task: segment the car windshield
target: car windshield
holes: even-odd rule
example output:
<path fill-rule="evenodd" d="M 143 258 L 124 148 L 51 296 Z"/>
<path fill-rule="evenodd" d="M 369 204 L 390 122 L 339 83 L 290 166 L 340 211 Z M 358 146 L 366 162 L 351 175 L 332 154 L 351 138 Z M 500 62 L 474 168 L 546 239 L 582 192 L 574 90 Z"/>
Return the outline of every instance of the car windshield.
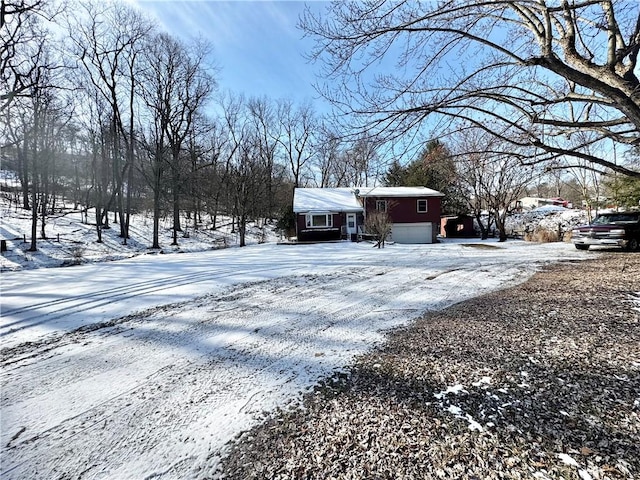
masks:
<path fill-rule="evenodd" d="M 633 214 L 617 213 L 615 214 L 611 214 L 601 215 L 596 218 L 593 223 L 602 225 L 603 224 L 617 224 L 634 223 L 638 222 L 640 216 L 637 214 Z"/>

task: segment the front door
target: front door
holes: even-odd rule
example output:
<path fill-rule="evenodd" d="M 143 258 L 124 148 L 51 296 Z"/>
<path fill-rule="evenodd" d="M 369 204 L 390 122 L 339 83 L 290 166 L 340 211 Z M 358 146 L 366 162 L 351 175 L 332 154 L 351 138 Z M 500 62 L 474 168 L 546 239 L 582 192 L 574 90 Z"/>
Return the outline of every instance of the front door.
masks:
<path fill-rule="evenodd" d="M 349 237 L 353 234 L 357 234 L 356 223 L 356 214 L 354 213 L 348 213 L 346 217 L 346 220 L 347 234 Z"/>

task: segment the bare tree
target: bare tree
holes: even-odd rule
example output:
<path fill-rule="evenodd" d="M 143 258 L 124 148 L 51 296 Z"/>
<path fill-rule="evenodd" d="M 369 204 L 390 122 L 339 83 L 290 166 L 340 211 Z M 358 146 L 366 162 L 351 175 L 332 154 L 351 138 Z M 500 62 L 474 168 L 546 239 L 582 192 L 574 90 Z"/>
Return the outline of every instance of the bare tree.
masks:
<path fill-rule="evenodd" d="M 103 212 L 103 219 L 96 223 L 108 226 L 107 212 L 111 207 L 117 212 L 120 226 L 120 234 L 125 244 L 129 235 L 130 199 L 132 184 L 135 140 L 134 136 L 135 114 L 136 78 L 140 72 L 140 58 L 144 43 L 154 28 L 153 23 L 129 5 L 119 2 L 91 2 L 78 2 L 76 6 L 82 14 L 70 16 L 68 23 L 70 50 L 86 73 L 83 88 L 95 90 L 110 108 L 111 132 L 109 137 L 113 143 L 109 151 L 111 153 L 112 181 L 111 191 Z"/>
<path fill-rule="evenodd" d="M 30 95 L 30 90 L 35 86 L 34 81 L 36 74 L 35 70 L 42 67 L 41 61 L 33 61 L 32 55 L 38 55 L 37 50 L 47 39 L 47 32 L 39 25 L 45 21 L 50 20 L 63 9 L 64 4 L 60 1 L 54 9 L 47 0 L 0 0 L 0 112 L 6 109 L 14 99 Z"/>
<path fill-rule="evenodd" d="M 365 220 L 365 229 L 368 234 L 373 235 L 376 241 L 375 247 L 380 248 L 384 248 L 386 242 L 392 231 L 393 224 L 387 212 L 385 211 L 376 211 L 368 214 Z"/>
<path fill-rule="evenodd" d="M 332 3 L 324 17 L 308 9 L 299 24 L 317 42 L 310 58 L 324 62 L 326 83 L 319 90 L 345 113 L 349 122 L 368 132 L 384 133 L 388 140 L 409 137 L 428 126 L 444 131 L 461 119 L 491 134 L 508 133 L 502 140 L 529 154 L 534 150 L 538 154 L 520 158 L 524 162 L 546 162 L 562 156 L 587 162 L 592 169 L 605 167 L 626 175 L 640 176 L 637 168 L 613 162 L 608 156 L 594 154 L 586 149 L 595 142 L 614 141 L 622 146 L 640 144 L 640 85 L 637 72 L 637 63 L 640 46 L 640 11 L 636 0 L 561 0 L 545 1 L 521 0 L 417 2 L 410 1 L 388 2 L 381 0 L 358 2 L 345 0 Z M 584 145 L 574 133 L 590 131 L 597 136 Z M 392 72 L 379 71 L 387 65 Z"/>
<path fill-rule="evenodd" d="M 205 61 L 210 49 L 203 43 L 196 43 L 190 47 L 162 32 L 152 39 L 147 49 L 147 68 L 150 74 L 148 78 L 152 89 L 157 92 L 154 107 L 159 115 L 163 116 L 164 134 L 171 153 L 168 167 L 171 175 L 171 188 L 173 208 L 173 244 L 177 246 L 177 232 L 182 231 L 180 220 L 180 197 L 183 192 L 182 183 L 184 178 L 182 156 L 184 143 L 192 128 L 194 122 L 216 84 L 205 68 Z"/>
<path fill-rule="evenodd" d="M 474 215 L 481 230 L 482 239 L 487 239 L 492 222 L 498 230 L 500 241 L 507 241 L 506 218 L 529 184 L 533 181 L 538 173 L 533 166 L 522 166 L 508 143 L 501 142 L 498 136 L 491 135 L 479 128 L 459 129 L 455 146 L 459 182 L 466 192 L 465 198 L 470 212 Z M 489 215 L 487 222 L 483 222 L 484 211 Z"/>
<path fill-rule="evenodd" d="M 238 156 L 246 134 L 245 127 L 245 116 L 246 100 L 242 96 L 226 93 L 219 98 L 219 104 L 222 115 L 218 120 L 215 135 L 211 136 L 212 149 L 216 152 L 216 156 L 212 160 L 213 169 L 209 185 L 208 208 L 214 230 L 217 226 L 218 216 L 223 208 L 226 214 L 232 215 L 233 208 L 234 186 L 232 177 L 234 161 Z"/>
<path fill-rule="evenodd" d="M 569 174 L 574 180 L 577 187 L 578 193 L 583 205 L 586 209 L 589 221 L 594 217 L 594 208 L 597 212 L 598 204 L 602 190 L 602 175 L 598 172 L 591 170 L 584 160 L 578 162 L 572 162 L 570 166 L 567 170 Z"/>
<path fill-rule="evenodd" d="M 30 171 L 28 157 L 28 132 L 31 127 L 31 117 L 32 112 L 26 101 L 17 101 L 12 103 L 11 107 L 5 109 L 2 113 L 3 121 L 0 125 L 3 129 L 0 133 L 2 140 L 2 148 L 14 147 L 16 154 L 16 172 L 21 186 L 22 208 L 25 210 L 31 210 L 29 193 Z"/>
<path fill-rule="evenodd" d="M 31 238 L 30 251 L 37 251 L 36 237 L 37 233 L 38 213 L 40 213 L 40 235 L 42 239 L 46 239 L 46 233 L 45 229 L 49 202 L 53 200 L 52 187 L 55 183 L 55 170 L 54 166 L 56 151 L 56 145 L 61 135 L 61 131 L 70 119 L 70 108 L 59 99 L 59 92 L 50 86 L 54 82 L 51 71 L 46 69 L 37 69 L 38 77 L 32 82 L 28 99 L 28 106 L 30 113 L 28 126 L 23 130 L 24 136 L 23 153 L 25 160 L 29 165 L 28 185 L 31 197 Z"/>
<path fill-rule="evenodd" d="M 202 121 L 200 112 L 215 84 L 203 66 L 209 50 L 206 45 L 197 43 L 191 48 L 165 33 L 160 33 L 147 40 L 145 55 L 145 67 L 140 76 L 140 88 L 151 128 L 146 129 L 144 142 L 148 160 L 144 170 L 147 181 L 153 193 L 154 227 L 153 248 L 159 248 L 158 230 L 159 226 L 160 204 L 165 188 L 171 194 L 173 225 L 173 245 L 178 245 L 177 232 L 182 231 L 180 218 L 181 208 L 180 197 L 189 191 L 182 185 L 192 168 L 187 150 L 189 136 L 194 133 L 196 127 L 195 122 Z"/>
<path fill-rule="evenodd" d="M 339 169 L 338 163 L 341 159 L 341 154 L 340 147 L 342 142 L 340 136 L 324 125 L 319 130 L 314 166 L 318 173 L 316 183 L 321 188 L 342 186 L 338 174 Z"/>
<path fill-rule="evenodd" d="M 1 57 L 2 102 L 0 110 L 5 114 L 6 122 L 2 136 L 2 143 L 11 144 L 15 149 L 18 162 L 18 174 L 22 183 L 23 207 L 31 210 L 31 251 L 37 250 L 37 235 L 38 215 L 40 214 L 40 236 L 46 238 L 46 221 L 48 213 L 48 202 L 55 197 L 52 190 L 55 183 L 55 151 L 63 124 L 68 122 L 70 109 L 64 104 L 61 92 L 63 80 L 60 74 L 63 68 L 59 57 L 54 53 L 52 35 L 48 28 L 43 2 L 3 2 L 0 6 L 0 27 L 3 44 L 0 48 Z"/>
<path fill-rule="evenodd" d="M 276 159 L 278 148 L 278 126 L 275 120 L 275 112 L 272 103 L 265 98 L 259 99 L 254 98 L 249 100 L 247 105 L 248 110 L 255 134 L 255 139 L 259 154 L 259 159 L 263 166 L 266 192 L 266 202 L 264 210 L 265 216 L 271 216 L 274 212 L 274 178 L 276 163 Z"/>
<path fill-rule="evenodd" d="M 317 126 L 315 114 L 310 104 L 306 104 L 296 107 L 291 100 L 282 100 L 278 102 L 277 118 L 280 128 L 276 138 L 281 147 L 285 161 L 289 164 L 294 182 L 294 188 L 300 186 L 304 174 L 314 154 L 313 145 L 313 135 Z"/>
<path fill-rule="evenodd" d="M 92 206 L 95 210 L 95 222 L 97 242 L 102 243 L 103 222 L 108 218 L 106 214 L 103 215 L 107 202 L 112 169 L 111 164 L 111 148 L 113 144 L 111 139 L 112 129 L 112 122 L 110 116 L 112 112 L 103 96 L 94 89 L 81 89 L 75 97 L 80 100 L 78 104 L 78 115 L 86 140 L 86 149 L 89 157 L 88 166 L 88 181 L 89 185 L 85 193 L 84 204 L 85 220 L 88 224 L 88 211 Z"/>
<path fill-rule="evenodd" d="M 147 92 L 145 97 L 147 104 L 151 111 L 151 122 L 141 131 L 140 142 L 144 153 L 140 169 L 152 193 L 152 209 L 153 219 L 152 244 L 150 248 L 155 249 L 160 249 L 159 234 L 159 224 L 162 207 L 163 193 L 167 183 L 166 172 L 169 162 L 170 152 L 166 144 L 166 119 L 159 108 L 155 108 L 155 102 L 161 103 L 161 98 L 157 98 L 157 94 L 161 96 L 161 92 Z"/>
<path fill-rule="evenodd" d="M 59 85 L 57 72 L 63 67 L 51 50 L 51 33 L 47 28 L 47 23 L 53 15 L 46 12 L 47 3 L 42 0 L 1 0 L 0 17 L 0 111 L 3 115 L 2 129 L 0 140 L 2 147 L 15 147 L 18 164 L 18 174 L 22 186 L 23 208 L 30 211 L 29 188 L 31 177 L 29 155 L 29 148 L 33 147 L 32 141 L 35 118 L 33 96 L 37 95 L 41 97 L 43 93 Z"/>
<path fill-rule="evenodd" d="M 260 206 L 267 200 L 265 179 L 268 175 L 267 167 L 260 157 L 260 139 L 254 130 L 249 130 L 243 139 L 233 164 L 231 181 L 233 186 L 234 214 L 237 220 L 240 247 L 246 246 L 246 238 L 247 226 L 250 220 L 256 219 L 261 212 Z"/>
<path fill-rule="evenodd" d="M 366 186 L 377 180 L 381 173 L 379 170 L 379 159 L 377 151 L 378 146 L 376 141 L 365 136 L 358 136 L 346 144 L 341 156 L 342 160 L 341 184 L 348 186 Z"/>
<path fill-rule="evenodd" d="M 185 142 L 185 155 L 188 160 L 188 170 L 185 178 L 186 210 L 186 217 L 188 221 L 193 215 L 193 227 L 196 231 L 202 222 L 202 215 L 204 207 L 204 202 L 207 197 L 207 179 L 214 171 L 220 152 L 218 140 L 219 136 L 217 123 L 211 121 L 200 115 L 193 123 Z"/>

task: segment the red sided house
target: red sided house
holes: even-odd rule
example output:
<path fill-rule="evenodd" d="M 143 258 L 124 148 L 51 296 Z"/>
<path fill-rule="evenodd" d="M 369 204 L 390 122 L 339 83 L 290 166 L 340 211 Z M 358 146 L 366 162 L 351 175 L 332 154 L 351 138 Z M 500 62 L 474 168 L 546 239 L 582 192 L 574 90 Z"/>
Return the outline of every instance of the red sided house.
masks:
<path fill-rule="evenodd" d="M 377 211 L 386 211 L 392 222 L 392 232 L 390 240 L 397 243 L 434 243 L 439 230 L 442 193 L 425 187 L 360 187 L 358 188 L 296 188 L 294 192 L 293 210 L 296 215 L 296 230 L 298 241 L 326 241 L 344 239 L 354 239 L 366 233 L 364 227 L 367 215 Z"/>

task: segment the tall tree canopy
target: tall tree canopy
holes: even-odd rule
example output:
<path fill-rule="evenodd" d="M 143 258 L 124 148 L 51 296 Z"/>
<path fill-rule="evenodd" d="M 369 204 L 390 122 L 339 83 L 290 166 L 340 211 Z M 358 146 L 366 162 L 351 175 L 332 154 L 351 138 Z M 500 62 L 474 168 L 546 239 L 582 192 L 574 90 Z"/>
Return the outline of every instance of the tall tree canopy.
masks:
<path fill-rule="evenodd" d="M 48 34 L 43 24 L 54 17 L 59 12 L 46 0 L 0 0 L 0 112 L 4 111 L 15 98 L 32 96 L 31 89 L 39 87 L 36 77 L 41 77 L 41 69 L 51 70 L 55 65 L 45 64 L 43 57 L 43 45 Z"/>
<path fill-rule="evenodd" d="M 317 42 L 310 56 L 327 67 L 327 83 L 319 86 L 320 91 L 342 109 L 349 121 L 372 133 L 384 132 L 391 140 L 430 126 L 461 128 L 463 124 L 482 129 L 513 144 L 517 149 L 523 163 L 551 161 L 563 157 L 579 162 L 588 161 L 591 168 L 609 168 L 625 175 L 640 176 L 637 168 L 619 163 L 610 153 L 612 144 L 630 146 L 640 144 L 640 86 L 637 62 L 640 45 L 640 11 L 637 0 L 468 0 L 387 2 L 383 0 L 356 2 L 343 0 L 332 3 L 324 16 L 309 9 L 301 19 L 301 27 Z"/>

